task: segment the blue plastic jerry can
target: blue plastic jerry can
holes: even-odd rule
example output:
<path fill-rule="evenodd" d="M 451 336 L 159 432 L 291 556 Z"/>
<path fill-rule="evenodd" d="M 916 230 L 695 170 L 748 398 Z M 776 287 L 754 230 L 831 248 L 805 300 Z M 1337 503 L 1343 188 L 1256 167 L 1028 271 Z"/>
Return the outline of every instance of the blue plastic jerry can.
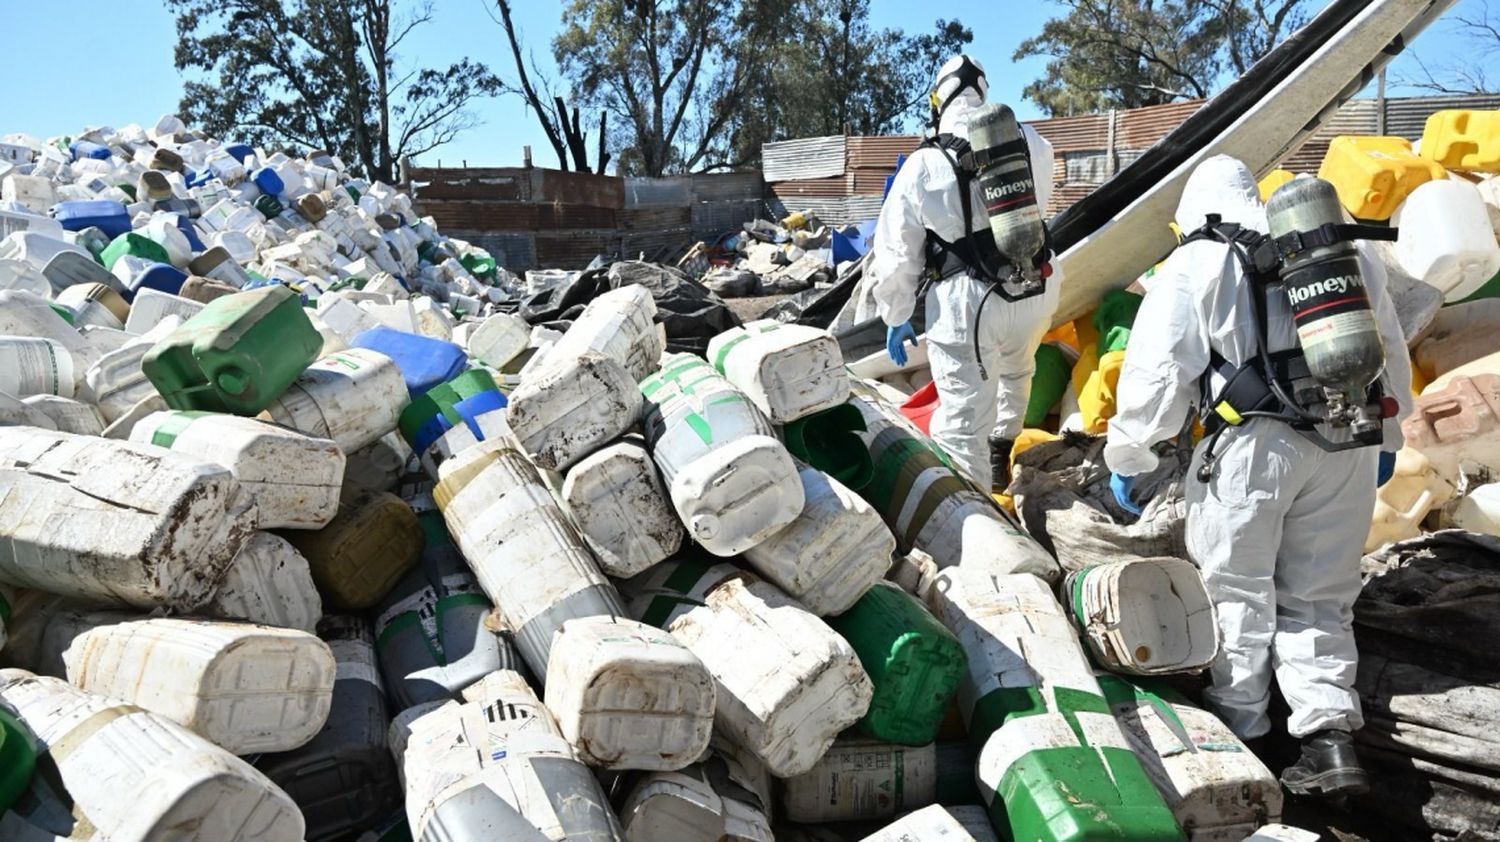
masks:
<path fill-rule="evenodd" d="M 107 160 L 112 156 L 109 147 L 86 140 L 76 140 L 69 144 L 69 150 L 73 161 L 85 159 Z"/>
<path fill-rule="evenodd" d="M 285 185 L 283 181 L 273 168 L 263 167 L 254 171 L 250 179 L 262 193 L 272 196 L 280 196 L 285 190 Z"/>
<path fill-rule="evenodd" d="M 254 153 L 253 147 L 247 144 L 241 143 L 233 143 L 223 147 L 225 153 L 231 156 L 238 162 L 243 164 L 246 158 Z"/>
<path fill-rule="evenodd" d="M 410 397 L 415 398 L 425 393 L 431 388 L 454 378 L 463 371 L 467 363 L 467 356 L 461 347 L 453 343 L 381 326 L 367 330 L 355 336 L 349 344 L 353 347 L 376 351 L 392 358 L 402 372 Z"/>
<path fill-rule="evenodd" d="M 51 207 L 51 215 L 67 230 L 76 232 L 91 227 L 97 227 L 112 239 L 133 229 L 128 212 L 123 204 L 114 200 L 100 199 L 98 200 L 74 200 L 61 202 Z"/>
<path fill-rule="evenodd" d="M 174 295 L 178 295 L 187 278 L 186 274 L 170 264 L 157 263 L 140 272 L 129 284 L 132 294 L 137 293 L 143 289 L 151 289 Z"/>

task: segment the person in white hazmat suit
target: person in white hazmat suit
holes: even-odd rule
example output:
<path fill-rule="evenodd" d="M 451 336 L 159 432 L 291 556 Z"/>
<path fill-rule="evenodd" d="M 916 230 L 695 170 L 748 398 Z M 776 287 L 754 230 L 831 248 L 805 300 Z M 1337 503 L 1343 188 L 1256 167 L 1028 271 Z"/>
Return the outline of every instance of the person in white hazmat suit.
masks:
<path fill-rule="evenodd" d="M 1011 444 L 1020 432 L 1035 366 L 1034 355 L 1056 309 L 1062 273 L 1054 271 L 1041 294 L 1017 301 L 1004 301 L 974 269 L 965 267 L 929 284 L 926 294 L 926 341 L 932 376 L 939 395 L 939 406 L 930 420 L 930 435 L 968 476 L 984 487 L 1005 485 Z M 944 271 L 932 261 L 934 243 L 956 243 L 973 233 L 989 237 L 989 223 L 978 185 L 969 177 L 970 217 L 966 231 L 957 150 L 929 141 L 908 158 L 895 177 L 876 224 L 868 272 L 879 316 L 888 327 L 887 351 L 898 366 L 907 363 L 903 343 L 916 342 L 910 321 L 922 282 Z M 957 56 L 939 70 L 930 99 L 937 138 L 967 140 L 970 116 L 986 101 L 987 85 L 982 67 L 968 56 Z M 1053 155 L 1051 145 L 1029 126 L 1023 126 L 1038 207 L 1045 208 L 1052 191 Z"/>
<path fill-rule="evenodd" d="M 1402 441 L 1398 420 L 1411 412 L 1410 371 L 1405 339 L 1387 291 L 1385 269 L 1357 243 L 1359 262 L 1387 360 L 1380 386 L 1399 403 L 1399 414 L 1383 422 L 1381 445 L 1329 452 L 1278 418 L 1251 418 L 1199 444 L 1187 481 L 1187 546 L 1215 602 L 1223 643 L 1205 698 L 1242 739 L 1260 738 L 1271 730 L 1267 710 L 1272 673 L 1291 708 L 1287 731 L 1302 742 L 1301 758 L 1281 775 L 1284 786 L 1299 794 L 1347 794 L 1369 786 L 1349 735 L 1364 724 L 1354 684 L 1357 662 L 1351 610 L 1362 586 L 1359 565 L 1379 483 L 1388 479 Z M 1258 352 L 1258 329 L 1250 306 L 1251 282 L 1225 243 L 1191 239 L 1176 250 L 1149 283 L 1127 350 L 1117 387 L 1117 413 L 1109 422 L 1105 452 L 1117 500 L 1132 509 L 1132 479 L 1157 467 L 1153 446 L 1179 434 L 1194 407 L 1225 388 L 1221 372 L 1250 364 Z M 1254 177 L 1240 161 L 1222 155 L 1205 161 L 1190 175 L 1175 217 L 1184 236 L 1203 227 L 1209 214 L 1264 234 L 1269 229 Z M 1272 294 L 1265 311 L 1268 352 L 1298 348 L 1287 296 Z M 1198 468 L 1209 446 L 1214 454 L 1207 482 Z"/>

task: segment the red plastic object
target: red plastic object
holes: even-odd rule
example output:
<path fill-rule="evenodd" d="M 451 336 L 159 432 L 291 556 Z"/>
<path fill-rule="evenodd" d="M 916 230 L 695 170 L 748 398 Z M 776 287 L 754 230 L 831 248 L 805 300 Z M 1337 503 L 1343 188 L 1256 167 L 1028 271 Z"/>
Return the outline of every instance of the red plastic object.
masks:
<path fill-rule="evenodd" d="M 930 435 L 929 426 L 931 417 L 939 405 L 939 397 L 935 383 L 930 382 L 915 393 L 899 407 L 901 413 L 924 433 Z"/>

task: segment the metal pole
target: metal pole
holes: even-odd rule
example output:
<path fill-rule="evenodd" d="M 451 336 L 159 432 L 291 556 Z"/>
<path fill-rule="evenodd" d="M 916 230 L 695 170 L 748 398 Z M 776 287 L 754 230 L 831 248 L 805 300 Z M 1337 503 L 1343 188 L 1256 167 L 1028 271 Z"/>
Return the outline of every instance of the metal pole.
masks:
<path fill-rule="evenodd" d="M 1377 99 L 1377 123 L 1376 132 L 1377 136 L 1384 136 L 1386 132 L 1386 123 L 1387 119 L 1386 108 L 1386 70 L 1383 66 L 1378 74 Z"/>

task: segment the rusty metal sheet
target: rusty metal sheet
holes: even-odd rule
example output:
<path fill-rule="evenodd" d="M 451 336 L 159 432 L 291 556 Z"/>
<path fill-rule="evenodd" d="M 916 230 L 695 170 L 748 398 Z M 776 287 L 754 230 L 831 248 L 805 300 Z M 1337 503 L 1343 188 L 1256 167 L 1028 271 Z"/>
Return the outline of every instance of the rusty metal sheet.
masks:
<path fill-rule="evenodd" d="M 1108 114 L 1103 115 L 1086 115 L 1045 120 L 1029 123 L 1034 129 L 1051 143 L 1055 153 L 1060 154 L 1065 152 L 1104 149 L 1108 140 Z"/>
<path fill-rule="evenodd" d="M 417 209 L 421 214 L 433 217 L 439 230 L 516 231 L 531 231 L 536 229 L 538 220 L 538 206 L 530 203 L 441 200 L 418 200 Z"/>
<path fill-rule="evenodd" d="M 586 173 L 577 173 L 546 169 L 533 169 L 533 199 L 543 202 L 584 205 L 620 209 L 625 206 L 624 178 Z"/>
<path fill-rule="evenodd" d="M 1115 144 L 1117 148 L 1146 149 L 1153 145 L 1193 114 L 1204 104 L 1205 100 L 1191 100 L 1117 112 L 1116 139 Z"/>
<path fill-rule="evenodd" d="M 898 156 L 909 155 L 915 151 L 921 141 L 920 136 L 862 136 L 848 138 L 846 165 L 850 170 L 867 169 L 894 169 Z"/>
<path fill-rule="evenodd" d="M 571 232 L 567 233 L 539 233 L 535 235 L 536 259 L 539 265 L 546 268 L 582 269 L 598 254 L 613 255 L 619 251 L 620 239 L 613 233 L 587 232 Z"/>
<path fill-rule="evenodd" d="M 612 230 L 618 227 L 621 211 L 613 208 L 574 203 L 537 204 L 535 231 L 598 230 Z"/>
<path fill-rule="evenodd" d="M 515 201 L 525 201 L 530 199 L 530 177 L 522 169 L 503 175 L 499 170 L 489 174 L 478 174 L 473 170 L 429 170 L 436 175 L 418 179 L 414 173 L 412 180 L 412 195 L 420 201 L 424 199 L 473 199 Z"/>
<path fill-rule="evenodd" d="M 686 205 L 675 207 L 628 208 L 620 213 L 620 221 L 624 230 L 644 232 L 665 229 L 691 227 L 693 215 L 692 208 Z"/>

